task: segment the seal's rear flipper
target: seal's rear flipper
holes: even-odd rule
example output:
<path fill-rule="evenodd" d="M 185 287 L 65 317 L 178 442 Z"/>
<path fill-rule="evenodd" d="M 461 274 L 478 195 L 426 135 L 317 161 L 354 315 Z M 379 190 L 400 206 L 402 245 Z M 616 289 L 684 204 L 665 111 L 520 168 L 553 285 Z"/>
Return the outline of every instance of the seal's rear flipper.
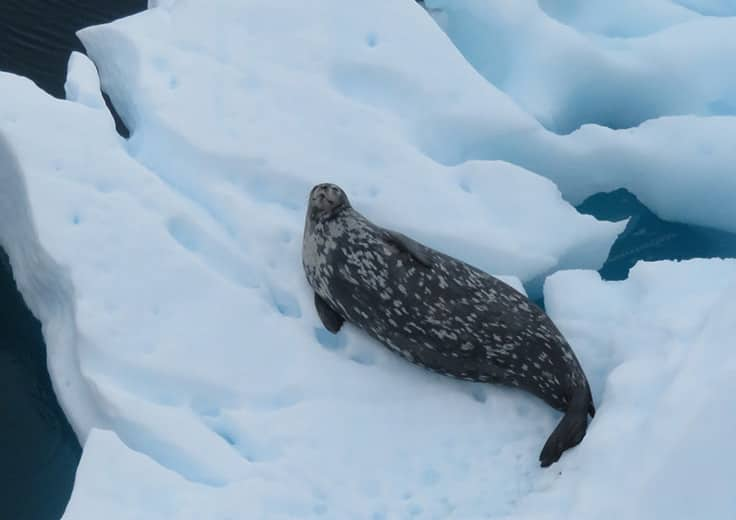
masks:
<path fill-rule="evenodd" d="M 558 461 L 564 451 L 579 444 L 585 435 L 587 429 L 588 413 L 595 414 L 589 387 L 577 389 L 570 402 L 567 411 L 560 422 L 545 443 L 539 458 L 542 467 L 546 467 Z"/>
<path fill-rule="evenodd" d="M 343 317 L 330 307 L 329 304 L 316 293 L 314 293 L 314 301 L 317 312 L 325 328 L 331 333 L 336 334 L 340 329 L 345 321 Z"/>

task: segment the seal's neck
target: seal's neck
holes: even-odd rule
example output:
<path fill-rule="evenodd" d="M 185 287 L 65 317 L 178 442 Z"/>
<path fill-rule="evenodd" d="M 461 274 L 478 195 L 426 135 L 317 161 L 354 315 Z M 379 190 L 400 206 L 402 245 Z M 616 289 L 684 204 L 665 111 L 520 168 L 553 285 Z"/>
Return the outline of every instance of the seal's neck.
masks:
<path fill-rule="evenodd" d="M 352 211 L 352 207 L 348 204 L 343 204 L 328 211 L 321 211 L 317 208 L 309 208 L 306 221 L 306 228 L 311 231 L 318 223 L 326 223 L 340 217 L 341 216 Z"/>

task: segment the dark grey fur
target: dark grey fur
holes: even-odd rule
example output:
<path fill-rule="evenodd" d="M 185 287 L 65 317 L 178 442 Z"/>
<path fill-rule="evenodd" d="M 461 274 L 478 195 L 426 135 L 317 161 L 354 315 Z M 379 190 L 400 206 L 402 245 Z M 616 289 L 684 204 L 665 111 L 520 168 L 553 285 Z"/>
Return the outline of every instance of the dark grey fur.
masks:
<path fill-rule="evenodd" d="M 352 208 L 345 193 L 334 184 L 319 184 L 310 193 L 303 244 L 303 263 L 307 279 L 314 292 L 317 311 L 326 328 L 335 334 L 346 320 L 356 325 L 411 362 L 446 375 L 466 380 L 505 384 L 527 390 L 566 414 L 547 442 L 540 456 L 543 467 L 555 462 L 564 450 L 581 442 L 587 427 L 587 415 L 595 412 L 587 380 L 570 346 L 546 314 L 523 295 L 499 280 L 465 263 L 427 247 L 401 234 L 376 226 Z"/>

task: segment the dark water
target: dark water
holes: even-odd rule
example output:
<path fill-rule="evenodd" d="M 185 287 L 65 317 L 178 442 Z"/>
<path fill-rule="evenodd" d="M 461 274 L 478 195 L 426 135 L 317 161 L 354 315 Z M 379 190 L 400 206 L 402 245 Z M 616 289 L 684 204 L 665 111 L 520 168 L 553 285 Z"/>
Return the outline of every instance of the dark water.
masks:
<path fill-rule="evenodd" d="M 612 247 L 609 257 L 600 271 L 602 278 L 609 280 L 621 280 L 626 278 L 631 267 L 639 260 L 651 261 L 660 260 L 682 260 L 696 258 L 736 257 L 736 235 L 713 229 L 665 221 L 659 218 L 642 204 L 636 197 L 626 190 L 621 189 L 610 193 L 597 194 L 587 199 L 577 208 L 581 213 L 590 214 L 602 220 L 616 221 L 631 217 L 627 227 Z"/>
<path fill-rule="evenodd" d="M 5 254 L 0 251 L 0 300 L 2 307 L 0 318 L 0 459 L 3 463 L 0 467 L 0 519 L 59 519 L 71 493 L 74 476 L 81 450 L 76 438 L 57 402 L 51 386 L 46 366 L 45 348 L 40 325 L 27 308 L 16 288 Z"/>
<path fill-rule="evenodd" d="M 144 10 L 147 2 L 139 0 L 0 0 L 0 70 L 13 72 L 31 78 L 42 88 L 56 97 L 64 98 L 64 84 L 68 57 L 72 50 L 83 52 L 83 48 L 75 33 L 78 29 L 92 25 L 104 23 Z"/>
<path fill-rule="evenodd" d="M 145 10 L 147 0 L 0 0 L 0 70 L 15 73 L 32 79 L 36 84 L 55 97 L 64 98 L 64 85 L 68 58 L 72 50 L 84 52 L 83 46 L 74 33 L 81 28 L 104 23 Z M 113 114 L 119 134 L 128 137 L 128 132 L 105 95 L 105 101 Z"/>
<path fill-rule="evenodd" d="M 0 520 L 55 520 L 61 517 L 69 498 L 81 449 L 55 398 L 46 367 L 46 353 L 40 325 L 27 308 L 17 290 L 5 254 L 0 252 Z M 0 70 L 29 77 L 45 90 L 56 97 L 63 97 L 67 61 L 72 50 L 83 51 L 74 31 L 87 26 L 106 22 L 146 9 L 146 0 L 0 0 Z"/>

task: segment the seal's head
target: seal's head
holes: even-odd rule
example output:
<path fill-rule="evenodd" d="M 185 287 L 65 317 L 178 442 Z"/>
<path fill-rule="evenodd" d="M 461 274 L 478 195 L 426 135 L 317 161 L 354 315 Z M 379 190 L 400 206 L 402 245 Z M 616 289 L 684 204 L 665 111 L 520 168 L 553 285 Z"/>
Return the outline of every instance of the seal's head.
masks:
<path fill-rule="evenodd" d="M 347 196 L 343 190 L 335 184 L 327 183 L 323 183 L 315 186 L 310 193 L 309 200 L 308 214 L 310 218 L 316 220 L 329 218 L 341 210 L 347 208 L 351 207 Z"/>

